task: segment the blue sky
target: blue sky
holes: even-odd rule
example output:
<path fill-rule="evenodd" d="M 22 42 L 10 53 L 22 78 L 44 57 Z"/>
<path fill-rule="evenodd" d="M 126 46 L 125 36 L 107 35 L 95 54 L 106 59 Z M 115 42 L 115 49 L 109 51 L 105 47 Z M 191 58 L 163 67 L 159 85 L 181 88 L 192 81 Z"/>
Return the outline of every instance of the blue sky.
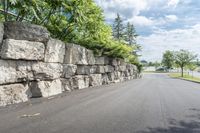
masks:
<path fill-rule="evenodd" d="M 116 16 L 116 12 L 120 14 L 125 22 L 130 22 L 134 24 L 139 35 L 137 42 L 141 44 L 143 49 L 141 54 L 144 55 L 140 58 L 149 61 L 160 61 L 162 57 L 162 53 L 166 50 L 173 50 L 186 49 L 196 54 L 200 54 L 200 0 L 95 0 L 98 5 L 101 6 L 104 11 L 107 23 L 111 24 Z"/>

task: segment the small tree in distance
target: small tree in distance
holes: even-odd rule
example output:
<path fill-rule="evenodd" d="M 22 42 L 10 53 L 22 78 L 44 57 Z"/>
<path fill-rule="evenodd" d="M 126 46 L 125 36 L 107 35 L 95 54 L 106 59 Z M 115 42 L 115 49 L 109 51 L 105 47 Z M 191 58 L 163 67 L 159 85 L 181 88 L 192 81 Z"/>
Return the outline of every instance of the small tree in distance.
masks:
<path fill-rule="evenodd" d="M 120 15 L 117 13 L 117 16 L 114 21 L 113 28 L 113 34 L 114 38 L 115 38 L 119 41 L 124 38 L 124 27 L 123 22 Z"/>
<path fill-rule="evenodd" d="M 192 78 L 193 76 L 193 72 L 196 68 L 197 69 L 198 66 L 196 65 L 198 64 L 192 63 L 187 66 L 190 71 L 192 71 Z"/>
<path fill-rule="evenodd" d="M 167 50 L 166 52 L 165 50 L 165 53 L 163 55 L 162 63 L 168 70 L 173 67 L 174 63 L 174 52 L 172 51 Z"/>
<path fill-rule="evenodd" d="M 130 45 L 136 44 L 136 39 L 138 36 L 135 30 L 135 28 L 133 24 L 130 24 L 130 22 L 128 22 L 126 28 L 125 35 L 125 39 L 128 43 Z"/>
<path fill-rule="evenodd" d="M 197 55 L 195 55 L 192 53 L 186 50 L 182 50 L 175 52 L 174 56 L 175 62 L 177 65 L 178 66 L 181 68 L 181 76 L 183 77 L 184 68 L 188 65 L 190 65 L 193 60 L 196 59 Z"/>

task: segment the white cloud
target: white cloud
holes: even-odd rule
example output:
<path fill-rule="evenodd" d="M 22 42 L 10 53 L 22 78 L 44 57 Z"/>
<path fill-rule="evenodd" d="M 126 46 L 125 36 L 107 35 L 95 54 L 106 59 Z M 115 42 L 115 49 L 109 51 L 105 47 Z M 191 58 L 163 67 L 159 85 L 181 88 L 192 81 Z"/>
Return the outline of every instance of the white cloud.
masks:
<path fill-rule="evenodd" d="M 101 6 L 104 10 L 108 11 L 112 11 L 116 13 L 118 13 L 116 12 L 123 14 L 121 15 L 126 15 L 123 13 L 127 13 L 127 11 L 131 12 L 130 14 L 134 15 L 138 15 L 140 12 L 140 11 L 148 9 L 148 5 L 147 0 L 96 0 L 97 4 Z M 127 10 L 128 9 L 130 10 Z"/>
<path fill-rule="evenodd" d="M 152 27 L 157 26 L 164 25 L 168 23 L 176 22 L 178 19 L 179 18 L 175 15 L 167 15 L 167 16 L 159 18 L 148 18 L 144 16 L 135 16 L 130 19 L 127 20 L 127 22 L 131 22 L 132 23 L 136 26 L 141 26 L 139 27 L 146 26 L 154 26 Z"/>
<path fill-rule="evenodd" d="M 178 19 L 179 18 L 175 15 L 167 15 L 166 17 L 167 21 L 172 22 L 176 22 Z"/>
<path fill-rule="evenodd" d="M 168 5 L 167 3 L 168 7 L 174 7 L 174 8 L 178 5 L 179 1 L 180 0 L 168 0 Z"/>
<path fill-rule="evenodd" d="M 153 25 L 154 22 L 152 22 L 154 21 L 144 16 L 134 16 L 133 18 L 126 20 L 132 23 L 136 26 L 149 26 Z"/>
<path fill-rule="evenodd" d="M 121 18 L 130 19 L 136 16 L 140 16 L 140 13 L 143 11 L 147 11 L 151 8 L 161 3 L 163 3 L 163 1 L 166 3 L 166 0 L 162 0 L 164 1 L 158 0 L 95 0 L 97 4 L 101 6 L 104 10 L 105 14 L 107 20 L 113 20 L 113 15 L 114 13 L 116 17 L 117 12 L 118 13 L 123 17 Z"/>
<path fill-rule="evenodd" d="M 142 36 L 138 38 L 138 43 L 140 43 L 143 47 L 142 56 L 143 54 L 143 59 L 154 61 L 159 60 L 161 60 L 162 57 L 162 53 L 167 50 L 175 50 L 186 49 L 191 51 L 197 54 L 200 53 L 200 37 L 199 39 L 200 33 L 200 24 L 198 24 L 186 29 L 177 29 L 166 31 L 162 30 L 158 30 L 149 36 Z"/>

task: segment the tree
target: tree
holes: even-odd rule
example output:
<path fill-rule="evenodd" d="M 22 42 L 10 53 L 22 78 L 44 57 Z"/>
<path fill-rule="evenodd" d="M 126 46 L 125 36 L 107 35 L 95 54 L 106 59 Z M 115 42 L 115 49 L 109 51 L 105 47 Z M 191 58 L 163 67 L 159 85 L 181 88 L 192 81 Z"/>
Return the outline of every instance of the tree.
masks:
<path fill-rule="evenodd" d="M 130 24 L 130 22 L 128 22 L 126 28 L 125 37 L 125 41 L 127 41 L 129 45 L 137 44 L 136 43 L 136 39 L 138 35 L 137 34 L 135 30 L 135 28 L 133 24 Z"/>
<path fill-rule="evenodd" d="M 162 60 L 162 64 L 168 69 L 172 68 L 172 67 L 174 63 L 174 53 L 171 51 L 168 50 L 164 52 L 166 53 L 163 54 Z"/>
<path fill-rule="evenodd" d="M 113 34 L 114 38 L 115 38 L 119 41 L 124 38 L 124 29 L 123 22 L 120 15 L 117 13 L 117 16 L 114 21 L 113 28 Z"/>
<path fill-rule="evenodd" d="M 191 71 L 192 71 L 192 78 L 193 76 L 193 72 L 197 69 L 198 65 L 195 63 L 194 62 L 190 63 L 188 66 L 187 64 L 187 68 Z"/>
<path fill-rule="evenodd" d="M 174 53 L 175 57 L 174 55 L 175 59 L 175 62 L 177 65 L 178 66 L 181 68 L 181 76 L 183 77 L 184 68 L 188 65 L 192 64 L 191 63 L 191 61 L 192 61 L 198 56 L 196 55 L 195 55 L 192 53 L 186 50 L 181 50 Z"/>

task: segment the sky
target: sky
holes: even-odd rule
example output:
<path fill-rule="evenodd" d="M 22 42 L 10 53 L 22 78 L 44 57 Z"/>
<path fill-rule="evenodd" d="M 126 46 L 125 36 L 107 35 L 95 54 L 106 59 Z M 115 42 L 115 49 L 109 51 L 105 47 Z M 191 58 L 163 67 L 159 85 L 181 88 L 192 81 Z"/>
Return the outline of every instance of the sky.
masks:
<path fill-rule="evenodd" d="M 141 54 L 142 54 L 141 60 L 154 61 L 161 61 L 163 52 L 167 50 L 172 50 L 174 51 L 182 49 L 189 50 L 189 51 L 200 55 L 200 0 L 95 0 L 96 2 L 104 11 L 106 22 L 111 25 L 115 18 L 117 13 L 119 13 L 123 19 L 124 23 L 130 22 L 134 25 L 139 36 L 136 41 L 142 46 L 142 50 Z"/>

